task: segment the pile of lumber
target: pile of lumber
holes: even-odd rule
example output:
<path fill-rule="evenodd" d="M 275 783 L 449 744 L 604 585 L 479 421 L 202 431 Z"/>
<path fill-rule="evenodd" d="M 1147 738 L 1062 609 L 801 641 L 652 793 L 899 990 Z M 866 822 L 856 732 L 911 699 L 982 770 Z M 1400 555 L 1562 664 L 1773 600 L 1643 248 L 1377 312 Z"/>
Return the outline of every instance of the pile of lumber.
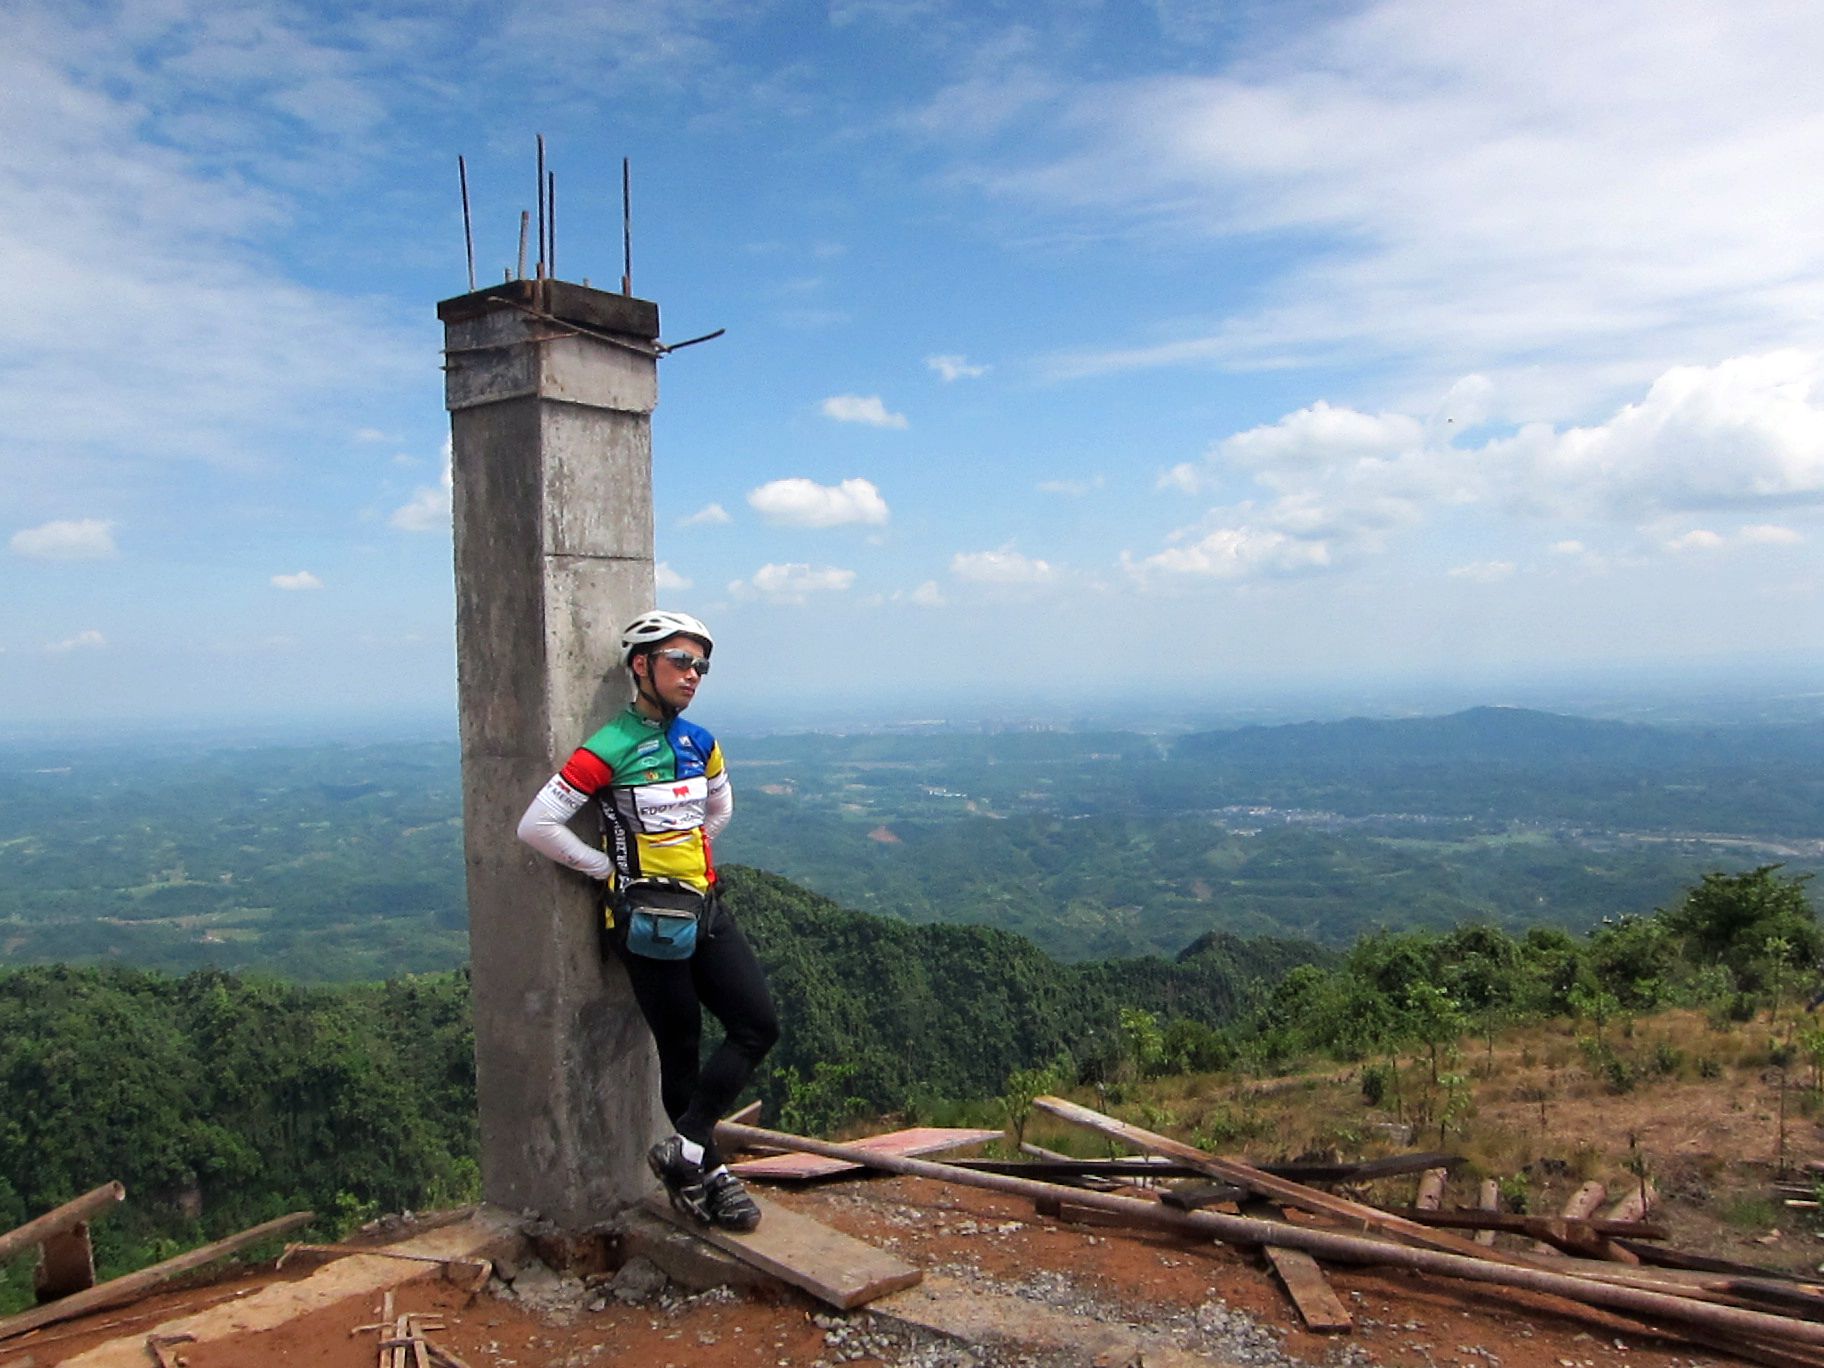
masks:
<path fill-rule="evenodd" d="M 1503 1215 L 1486 1184 L 1478 1209 L 1440 1211 L 1441 1173 L 1426 1184 L 1411 1208 L 1374 1207 L 1326 1188 L 1395 1172 L 1447 1168 L 1449 1155 L 1404 1156 L 1367 1165 L 1262 1167 L 1219 1156 L 1063 1099 L 1042 1096 L 1036 1108 L 1118 1142 L 1146 1159 L 1098 1161 L 1049 1156 L 1020 1161 L 933 1161 L 890 1152 L 891 1146 L 838 1144 L 724 1121 L 717 1138 L 730 1148 L 803 1152 L 856 1166 L 1023 1196 L 1054 1214 L 1086 1215 L 1264 1251 L 1312 1328 L 1347 1331 L 1350 1317 L 1323 1280 L 1323 1263 L 1392 1266 L 1469 1282 L 1523 1289 L 1617 1314 L 1662 1337 L 1684 1340 L 1779 1368 L 1824 1368 L 1824 1285 L 1656 1247 L 1666 1232 L 1644 1221 L 1652 1195 L 1646 1183 L 1605 1216 L 1593 1215 L 1604 1194 L 1580 1192 L 1577 1208 L 1552 1218 Z M 1189 1177 L 1196 1183 L 1166 1202 L 1155 1191 L 1115 1190 L 1115 1179 Z M 1528 1249 L 1498 1248 L 1492 1240 L 1498 1230 L 1538 1242 Z"/>

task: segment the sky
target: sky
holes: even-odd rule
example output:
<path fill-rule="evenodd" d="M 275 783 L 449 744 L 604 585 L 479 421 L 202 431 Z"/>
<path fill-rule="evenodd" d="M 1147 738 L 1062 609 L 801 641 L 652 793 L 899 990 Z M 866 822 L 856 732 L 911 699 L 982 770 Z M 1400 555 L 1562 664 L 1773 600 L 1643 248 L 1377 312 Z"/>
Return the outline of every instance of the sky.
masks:
<path fill-rule="evenodd" d="M 632 165 L 633 293 L 658 302 L 665 341 L 728 331 L 661 361 L 654 466 L 660 603 L 702 616 L 717 633 L 716 675 L 697 705 L 793 715 L 1075 709 L 1114 724 L 1140 709 L 1417 681 L 1496 701 L 1529 679 L 1817 680 L 1824 644 L 1824 24 L 1810 0 L 1505 4 L 926 0 L 630 0 L 291 6 L 251 0 L 10 1 L 0 94 L 0 727 L 126 728 L 146 719 L 453 716 L 455 666 L 448 459 L 436 301 L 467 290 L 456 157 L 466 157 L 481 281 L 513 269 L 542 133 L 557 186 L 557 273 L 616 289 L 621 263 L 620 160 Z"/>

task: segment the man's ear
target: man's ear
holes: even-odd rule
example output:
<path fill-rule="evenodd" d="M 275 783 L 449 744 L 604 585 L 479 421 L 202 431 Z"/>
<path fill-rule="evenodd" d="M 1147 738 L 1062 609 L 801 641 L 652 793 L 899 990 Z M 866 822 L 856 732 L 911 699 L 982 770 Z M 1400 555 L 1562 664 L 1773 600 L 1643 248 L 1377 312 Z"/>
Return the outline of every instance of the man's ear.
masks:
<path fill-rule="evenodd" d="M 631 657 L 628 663 L 628 667 L 636 682 L 642 679 L 644 675 L 640 667 L 643 663 L 650 669 L 650 657 L 641 652 Z"/>

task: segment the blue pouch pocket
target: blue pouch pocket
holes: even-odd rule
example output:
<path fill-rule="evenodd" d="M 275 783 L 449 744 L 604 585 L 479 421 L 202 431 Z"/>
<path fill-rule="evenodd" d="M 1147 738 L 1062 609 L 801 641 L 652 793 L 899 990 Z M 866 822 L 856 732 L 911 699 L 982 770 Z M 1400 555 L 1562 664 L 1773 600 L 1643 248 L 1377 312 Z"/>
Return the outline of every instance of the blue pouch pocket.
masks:
<path fill-rule="evenodd" d="M 626 949 L 631 953 L 658 960 L 680 960 L 690 958 L 696 947 L 698 930 L 706 902 L 704 895 L 690 885 L 677 880 L 652 878 L 631 881 L 622 889 L 622 907 L 627 920 Z"/>

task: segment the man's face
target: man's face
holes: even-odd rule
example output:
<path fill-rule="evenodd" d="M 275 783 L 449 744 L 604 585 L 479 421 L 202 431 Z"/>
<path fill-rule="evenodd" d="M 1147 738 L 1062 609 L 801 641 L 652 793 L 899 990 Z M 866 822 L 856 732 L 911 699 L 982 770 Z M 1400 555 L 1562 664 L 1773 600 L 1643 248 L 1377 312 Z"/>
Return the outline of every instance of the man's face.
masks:
<path fill-rule="evenodd" d="M 663 654 L 668 651 L 684 652 L 695 658 L 705 657 L 706 645 L 696 638 L 680 634 L 665 640 L 646 658 L 653 692 L 669 707 L 681 711 L 687 708 L 703 678 L 696 670 L 681 667 Z"/>

